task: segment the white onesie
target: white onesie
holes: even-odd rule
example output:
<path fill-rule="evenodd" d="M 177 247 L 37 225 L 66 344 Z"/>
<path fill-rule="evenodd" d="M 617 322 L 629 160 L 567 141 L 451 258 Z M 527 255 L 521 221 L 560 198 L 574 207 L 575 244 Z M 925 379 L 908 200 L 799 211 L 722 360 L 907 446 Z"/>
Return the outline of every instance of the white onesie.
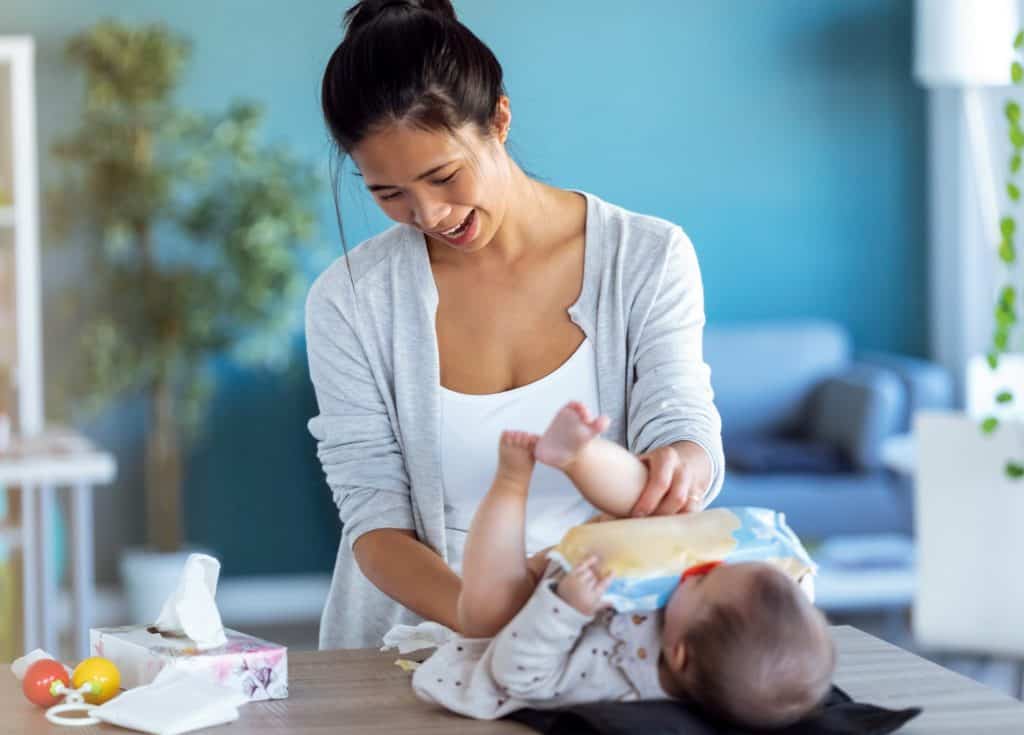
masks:
<path fill-rule="evenodd" d="M 415 693 L 424 700 L 471 717 L 494 720 L 522 707 L 548 709 L 592 701 L 627 701 L 647 699 L 671 699 L 659 683 L 658 670 L 663 612 L 624 613 L 602 610 L 594 616 L 583 615 L 557 595 L 554 588 L 565 572 L 552 560 L 532 596 L 514 618 L 493 638 L 465 638 L 457 635 L 441 646 L 414 673 L 412 682 Z"/>

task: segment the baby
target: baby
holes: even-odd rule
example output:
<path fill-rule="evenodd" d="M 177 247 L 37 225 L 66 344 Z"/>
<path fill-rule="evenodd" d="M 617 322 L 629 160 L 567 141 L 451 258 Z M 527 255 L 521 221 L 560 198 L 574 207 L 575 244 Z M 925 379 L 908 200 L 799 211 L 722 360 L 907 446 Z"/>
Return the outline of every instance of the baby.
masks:
<path fill-rule="evenodd" d="M 792 579 L 766 563 L 710 565 L 685 574 L 663 610 L 618 615 L 600 600 L 611 580 L 592 556 L 566 575 L 553 560 L 543 570 L 526 559 L 524 536 L 527 490 L 535 460 L 563 470 L 592 505 L 612 516 L 626 516 L 645 485 L 647 471 L 642 462 L 625 449 L 598 436 L 608 425 L 607 417 L 592 418 L 584 406 L 572 402 L 562 409 L 542 436 L 507 431 L 501 436 L 498 467 L 493 483 L 474 516 L 466 542 L 459 610 L 460 635 L 440 647 L 413 675 L 416 695 L 465 715 L 491 720 L 523 707 L 552 708 L 596 700 L 682 699 L 696 702 L 714 716 L 753 727 L 781 727 L 808 715 L 828 693 L 836 655 L 823 618 Z"/>

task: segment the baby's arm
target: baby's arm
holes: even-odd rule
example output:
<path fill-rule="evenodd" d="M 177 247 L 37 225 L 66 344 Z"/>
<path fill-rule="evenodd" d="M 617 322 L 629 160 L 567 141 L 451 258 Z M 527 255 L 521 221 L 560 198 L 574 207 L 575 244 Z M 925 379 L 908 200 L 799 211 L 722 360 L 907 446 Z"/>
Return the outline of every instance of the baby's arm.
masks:
<path fill-rule="evenodd" d="M 568 664 L 570 655 L 585 626 L 600 606 L 600 600 L 610 581 L 610 575 L 598 575 L 594 570 L 597 559 L 592 557 L 559 580 L 554 590 L 552 578 L 544 579 L 523 608 L 495 638 L 490 666 L 493 679 L 511 696 L 523 699 L 549 699 L 557 694 Z"/>
<path fill-rule="evenodd" d="M 611 571 L 597 572 L 598 557 L 591 555 L 562 578 L 558 584 L 556 589 L 558 596 L 574 607 L 579 612 L 588 616 L 593 616 L 598 609 L 609 606 L 601 602 L 602 597 L 612 581 Z"/>

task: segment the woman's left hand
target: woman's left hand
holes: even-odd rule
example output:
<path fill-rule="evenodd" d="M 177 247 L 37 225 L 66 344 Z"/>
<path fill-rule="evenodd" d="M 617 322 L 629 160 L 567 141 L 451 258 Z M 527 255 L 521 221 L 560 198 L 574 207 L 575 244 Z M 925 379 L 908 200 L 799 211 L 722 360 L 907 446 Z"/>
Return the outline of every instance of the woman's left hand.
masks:
<path fill-rule="evenodd" d="M 647 484 L 630 512 L 631 517 L 655 515 L 667 515 L 692 512 L 701 510 L 706 490 L 710 484 L 712 468 L 706 452 L 701 446 L 689 441 L 684 441 L 652 450 L 638 457 L 648 468 Z"/>

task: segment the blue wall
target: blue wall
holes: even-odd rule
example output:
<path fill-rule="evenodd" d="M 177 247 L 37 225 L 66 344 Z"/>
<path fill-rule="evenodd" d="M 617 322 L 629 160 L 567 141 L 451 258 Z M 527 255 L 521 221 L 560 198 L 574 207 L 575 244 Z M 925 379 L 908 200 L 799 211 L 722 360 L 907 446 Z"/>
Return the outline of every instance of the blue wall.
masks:
<path fill-rule="evenodd" d="M 850 327 L 858 347 L 925 353 L 924 94 L 910 81 L 911 3 L 894 0 L 651 0 L 631 5 L 607 0 L 455 0 L 461 19 L 492 47 L 504 66 L 513 107 L 512 149 L 524 167 L 557 185 L 583 188 L 627 207 L 680 222 L 693 239 L 702 261 L 709 319 L 712 323 L 803 315 L 834 317 Z M 328 146 L 316 103 L 320 73 L 340 34 L 340 18 L 348 2 L 253 3 L 241 0 L 119 0 L 6 0 L 0 8 L 0 33 L 29 33 L 37 37 L 39 111 L 44 182 L 57 174 L 46 151 L 53 136 L 74 126 L 81 81 L 64 66 L 61 47 L 69 35 L 106 16 L 134 23 L 161 20 L 192 37 L 196 53 L 180 97 L 184 103 L 213 111 L 235 96 L 254 97 L 268 105 L 268 134 L 326 165 Z M 307 380 L 301 343 L 297 343 L 294 370 L 284 378 L 223 363 L 207 437 L 194 451 L 187 481 L 188 535 L 221 555 L 226 574 L 326 570 L 332 563 L 338 525 L 303 425 L 315 406 Z M 118 545 L 141 540 L 139 408 L 129 402 L 92 429 L 121 455 L 122 479 L 98 499 L 101 572 L 110 577 Z M 356 243 L 388 224 L 370 200 L 350 187 L 345 202 L 349 243 Z M 327 192 L 321 202 L 323 239 L 332 253 L 340 248 Z"/>

